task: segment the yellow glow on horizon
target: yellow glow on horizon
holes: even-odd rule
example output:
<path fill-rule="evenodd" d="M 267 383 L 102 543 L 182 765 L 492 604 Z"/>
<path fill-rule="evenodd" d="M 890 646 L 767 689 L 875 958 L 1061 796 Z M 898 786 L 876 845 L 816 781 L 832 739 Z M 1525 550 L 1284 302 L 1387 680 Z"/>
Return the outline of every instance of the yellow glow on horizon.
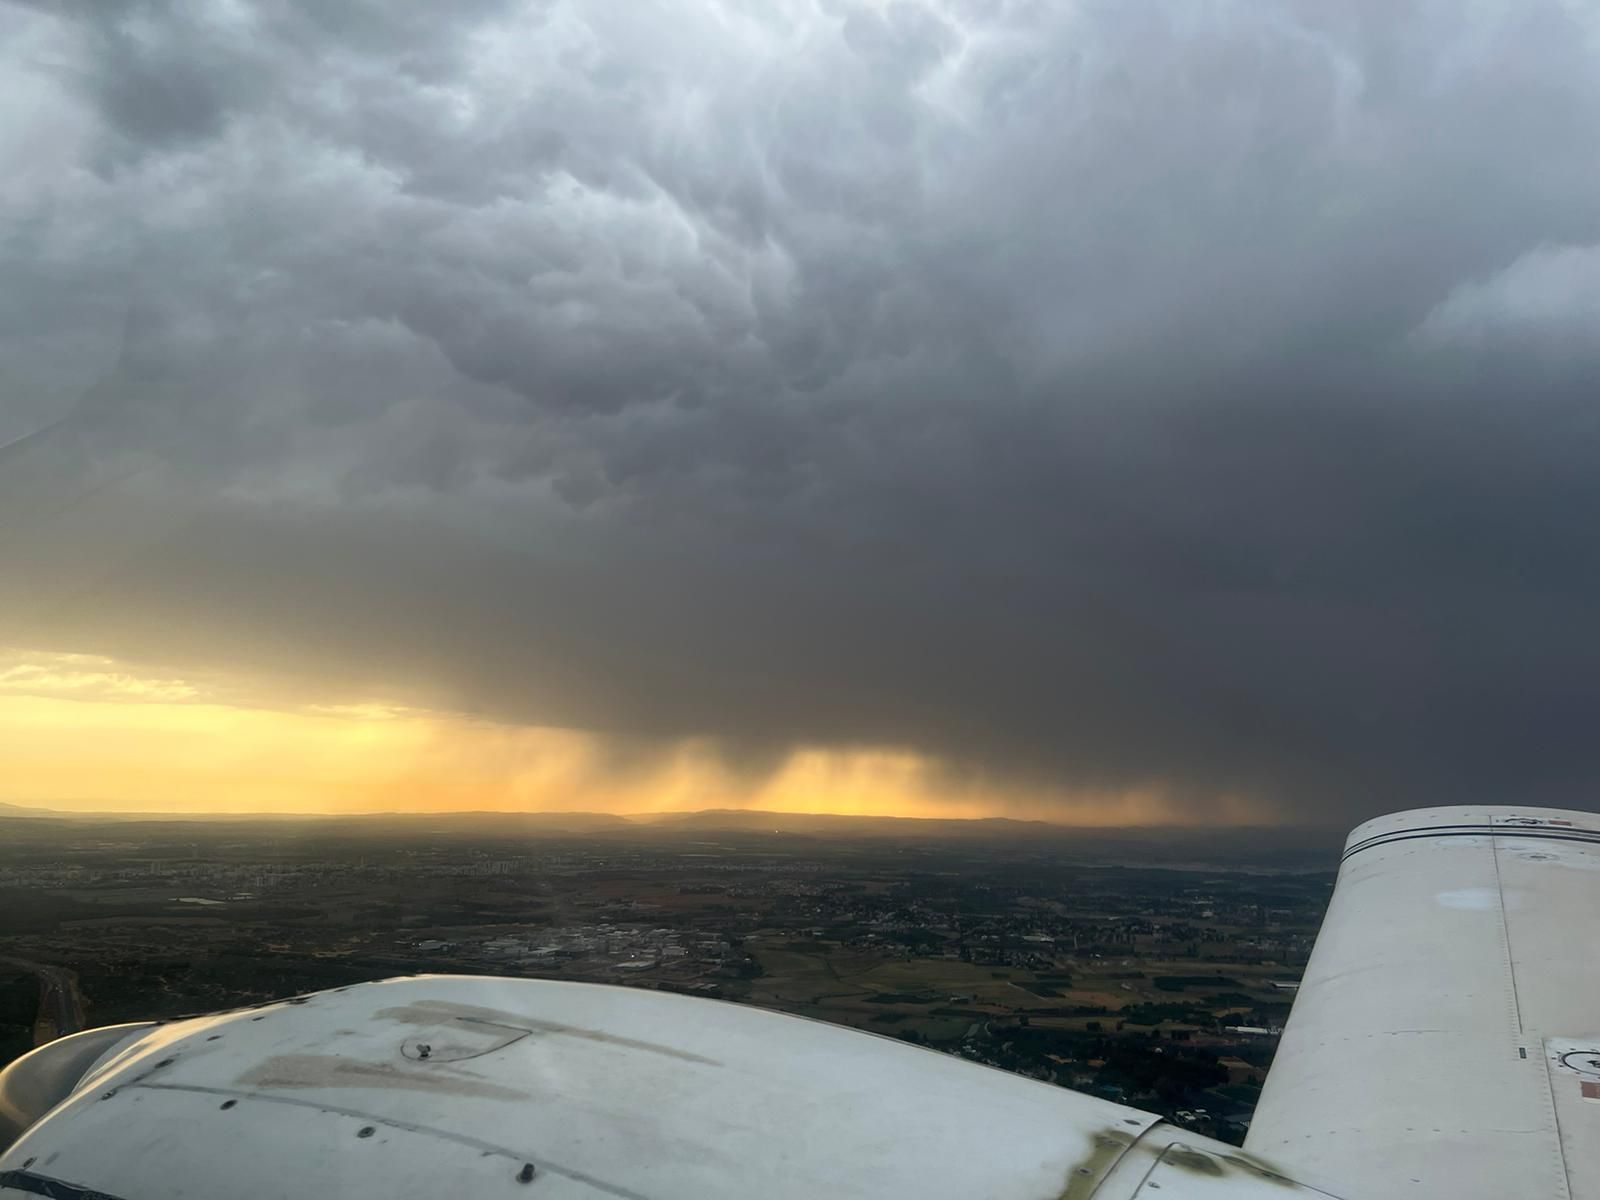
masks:
<path fill-rule="evenodd" d="M 1066 796 L 960 780 L 923 755 L 896 749 L 798 747 L 768 774 L 755 780 L 730 769 L 709 741 L 686 739 L 619 767 L 604 736 L 586 731 L 497 724 L 452 714 L 374 704 L 334 704 L 285 709 L 223 698 L 223 693 L 184 680 L 146 677 L 93 656 L 34 655 L 0 660 L 0 801 L 62 808 L 160 812 L 594 811 L 633 814 L 725 808 L 859 815 L 1040 818 L 1085 825 L 1170 823 L 1183 817 L 1159 792 L 1124 792 Z"/>

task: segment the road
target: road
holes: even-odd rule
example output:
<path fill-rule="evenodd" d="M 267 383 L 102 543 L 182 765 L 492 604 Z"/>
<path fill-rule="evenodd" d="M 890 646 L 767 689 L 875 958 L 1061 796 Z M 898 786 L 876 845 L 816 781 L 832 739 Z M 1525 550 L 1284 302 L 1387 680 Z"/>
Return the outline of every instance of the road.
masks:
<path fill-rule="evenodd" d="M 84 1026 L 84 1002 L 78 987 L 77 974 L 64 968 L 9 956 L 0 956 L 0 961 L 32 973 L 40 979 L 40 999 L 38 1012 L 34 1025 L 34 1045 L 39 1046 L 63 1036 L 80 1031 Z"/>

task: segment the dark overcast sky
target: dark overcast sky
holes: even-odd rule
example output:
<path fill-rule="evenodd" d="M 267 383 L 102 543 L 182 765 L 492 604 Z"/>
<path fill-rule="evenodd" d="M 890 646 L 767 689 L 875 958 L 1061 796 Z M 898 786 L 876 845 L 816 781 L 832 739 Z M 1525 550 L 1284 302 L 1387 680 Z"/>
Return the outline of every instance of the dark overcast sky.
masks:
<path fill-rule="evenodd" d="M 600 730 L 629 750 L 700 735 L 756 776 L 795 745 L 909 747 L 962 772 L 1056 789 L 1160 787 L 1200 813 L 1237 794 L 1311 821 L 1447 800 L 1590 803 L 1600 775 L 1600 17 L 1593 6 L 1544 0 L 1149 0 L 470 0 L 44 0 L 0 3 L 0 440 L 26 439 L 0 455 L 1 642 L 242 671 L 289 696 L 395 695 L 492 718 Z"/>

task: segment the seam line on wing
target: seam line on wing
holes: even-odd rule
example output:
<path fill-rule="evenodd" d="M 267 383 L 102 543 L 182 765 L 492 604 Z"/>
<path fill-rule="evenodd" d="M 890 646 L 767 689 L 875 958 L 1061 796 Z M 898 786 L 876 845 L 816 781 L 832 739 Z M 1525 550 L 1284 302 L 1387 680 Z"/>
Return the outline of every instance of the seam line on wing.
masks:
<path fill-rule="evenodd" d="M 1518 992 L 1515 959 L 1512 948 L 1510 930 L 1506 912 L 1504 890 L 1500 868 L 1498 838 L 1491 835 L 1490 844 L 1491 858 L 1495 879 L 1495 894 L 1506 973 L 1509 981 L 1512 1010 L 1519 1041 L 1524 1033 L 1520 997 Z"/>
<path fill-rule="evenodd" d="M 643 1194 L 605 1181 L 583 1171 L 563 1166 L 540 1154 L 523 1152 L 492 1142 L 432 1126 L 401 1120 L 364 1110 L 345 1107 L 319 1100 L 309 1100 L 250 1091 L 186 1084 L 141 1082 L 130 1086 L 139 1088 L 216 1095 L 265 1103 L 284 1104 L 337 1114 L 455 1143 L 486 1153 L 500 1155 L 521 1164 L 532 1160 L 540 1170 L 563 1176 L 626 1200 L 652 1200 Z"/>

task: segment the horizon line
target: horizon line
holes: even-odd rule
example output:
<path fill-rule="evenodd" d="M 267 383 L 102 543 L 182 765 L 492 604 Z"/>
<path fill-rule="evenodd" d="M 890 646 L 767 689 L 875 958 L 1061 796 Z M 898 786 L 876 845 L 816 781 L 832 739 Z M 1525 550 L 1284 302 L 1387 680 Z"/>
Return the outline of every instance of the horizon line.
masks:
<path fill-rule="evenodd" d="M 478 817 L 585 817 L 643 826 L 717 814 L 785 819 L 800 818 L 828 818 L 842 820 L 872 820 L 911 823 L 998 824 L 1032 825 L 1065 830 L 1241 829 L 1302 829 L 1345 828 L 1338 822 L 1232 822 L 1176 821 L 1122 824 L 1058 821 L 1039 817 L 902 815 L 887 813 L 851 813 L 821 810 L 796 810 L 720 807 L 628 813 L 588 809 L 465 809 L 409 810 L 379 809 L 342 811 L 310 810 L 221 810 L 65 808 L 0 800 L 0 817 L 8 813 L 36 813 L 54 817 L 103 817 L 127 819 L 151 818 L 184 820 L 245 819 L 277 820 L 284 819 L 330 820 L 349 819 L 408 819 Z"/>

